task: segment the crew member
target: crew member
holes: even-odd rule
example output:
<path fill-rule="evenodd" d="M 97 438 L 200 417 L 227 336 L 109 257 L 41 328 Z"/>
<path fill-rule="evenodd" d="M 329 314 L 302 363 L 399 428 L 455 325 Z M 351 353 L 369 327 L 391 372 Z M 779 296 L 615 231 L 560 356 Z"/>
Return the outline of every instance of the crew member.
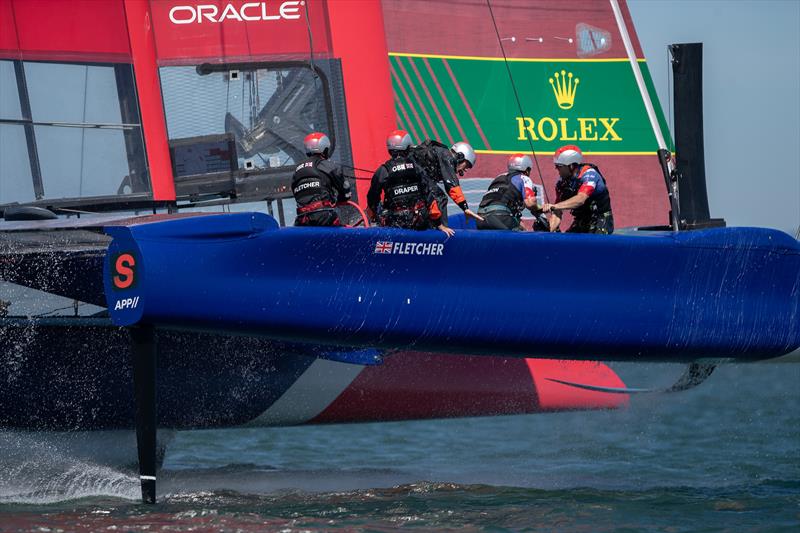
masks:
<path fill-rule="evenodd" d="M 369 217 L 374 220 L 383 194 L 382 210 L 380 218 L 380 225 L 410 229 L 423 230 L 432 227 L 439 229 L 450 236 L 454 234 L 453 230 L 443 225 L 441 212 L 433 192 L 434 184 L 410 154 L 411 140 L 410 136 L 405 130 L 395 130 L 387 137 L 387 149 L 391 158 L 377 169 L 373 176 L 367 197 Z"/>
<path fill-rule="evenodd" d="M 351 196 L 349 184 L 338 165 L 330 161 L 330 140 L 326 134 L 315 132 L 305 136 L 304 143 L 307 159 L 296 167 L 291 184 L 292 190 L 297 206 L 296 226 L 340 226 L 340 221 L 334 205 L 348 202 Z"/>
<path fill-rule="evenodd" d="M 527 208 L 537 215 L 536 195 L 530 176 L 532 161 L 529 156 L 520 153 L 510 156 L 507 162 L 508 172 L 500 175 L 493 180 L 481 201 L 478 212 L 485 220 L 476 222 L 478 229 L 511 230 L 522 231 L 521 218 L 523 209 Z"/>
<path fill-rule="evenodd" d="M 560 223 L 562 210 L 571 209 L 574 220 L 567 232 L 584 233 L 613 234 L 614 226 L 610 197 L 605 180 L 596 165 L 584 162 L 582 153 L 578 146 L 567 145 L 558 149 L 554 155 L 554 163 L 559 175 L 559 180 L 556 185 L 557 195 L 556 204 L 544 204 L 543 211 L 553 213 L 550 220 L 550 231 L 558 231 Z"/>
<path fill-rule="evenodd" d="M 411 149 L 411 153 L 414 158 L 422 167 L 428 176 L 436 185 L 434 193 L 441 211 L 443 220 L 447 222 L 447 210 L 448 196 L 462 209 L 467 217 L 471 217 L 477 220 L 481 218 L 471 210 L 460 186 L 458 176 L 463 176 L 465 172 L 474 166 L 476 159 L 475 151 L 468 143 L 461 141 L 456 143 L 450 148 L 440 142 L 428 139 Z M 439 187 L 439 183 L 444 187 L 444 191 Z"/>

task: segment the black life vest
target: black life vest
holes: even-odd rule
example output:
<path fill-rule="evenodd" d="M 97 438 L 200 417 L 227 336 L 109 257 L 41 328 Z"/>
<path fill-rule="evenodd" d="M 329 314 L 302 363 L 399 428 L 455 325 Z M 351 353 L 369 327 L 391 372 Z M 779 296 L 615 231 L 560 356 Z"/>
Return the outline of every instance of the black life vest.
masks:
<path fill-rule="evenodd" d="M 490 184 L 486 194 L 482 198 L 479 208 L 485 208 L 491 205 L 501 205 L 507 207 L 511 212 L 512 216 L 519 218 L 522 214 L 524 207 L 523 199 L 521 194 L 517 188 L 512 185 L 512 177 L 519 174 L 515 172 L 498 175 Z"/>
<path fill-rule="evenodd" d="M 604 191 L 592 194 L 585 203 L 577 208 L 572 210 L 573 217 L 577 220 L 584 221 L 588 221 L 594 217 L 601 215 L 607 212 L 611 212 L 611 203 L 606 181 L 602 174 L 597 166 L 589 163 L 585 163 L 579 168 L 578 177 L 580 178 L 584 173 L 590 169 L 595 170 L 605 185 Z M 565 197 L 565 199 L 576 195 L 578 191 L 570 189 L 570 196 Z M 571 180 L 576 183 L 580 180 Z"/>
<path fill-rule="evenodd" d="M 419 164 L 430 178 L 435 181 L 442 181 L 442 176 L 439 155 L 443 149 L 449 153 L 450 149 L 445 145 L 437 141 L 428 139 L 411 149 L 411 155 Z"/>
<path fill-rule="evenodd" d="M 388 174 L 384 186 L 384 207 L 389 210 L 420 209 L 420 204 L 425 207 L 425 193 L 420 175 L 417 168 L 416 163 L 412 157 L 398 155 L 386 162 L 384 166 Z"/>
<path fill-rule="evenodd" d="M 291 186 L 293 194 L 297 204 L 298 213 L 304 213 L 320 209 L 329 209 L 333 207 L 337 198 L 332 186 L 331 177 L 326 173 L 318 168 L 320 163 L 325 160 L 321 155 L 314 155 L 296 167 Z"/>

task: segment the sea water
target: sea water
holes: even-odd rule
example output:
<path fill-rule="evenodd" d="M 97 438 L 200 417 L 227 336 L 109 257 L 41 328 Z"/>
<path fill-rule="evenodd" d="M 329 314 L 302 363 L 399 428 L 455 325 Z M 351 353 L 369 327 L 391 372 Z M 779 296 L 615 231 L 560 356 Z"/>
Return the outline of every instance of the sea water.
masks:
<path fill-rule="evenodd" d="M 2 433 L 5 468 L 0 473 L 0 531 L 199 531 L 326 530 L 336 528 L 377 531 L 405 527 L 427 530 L 662 531 L 800 531 L 800 364 L 722 366 L 700 387 L 683 393 L 637 396 L 622 410 L 374 424 L 179 432 L 171 442 L 159 480 L 160 503 L 153 506 L 140 505 L 138 479 L 131 471 L 64 455 L 29 434 Z M 665 385 L 682 372 L 678 365 L 613 365 L 629 386 Z M 11 454 L 16 456 L 17 466 L 9 466 Z"/>

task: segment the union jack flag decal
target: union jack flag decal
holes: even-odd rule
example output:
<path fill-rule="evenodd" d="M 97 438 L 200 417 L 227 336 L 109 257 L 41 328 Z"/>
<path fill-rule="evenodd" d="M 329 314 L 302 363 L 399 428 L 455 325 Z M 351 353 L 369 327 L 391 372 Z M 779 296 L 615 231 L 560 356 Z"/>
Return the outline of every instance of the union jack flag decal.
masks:
<path fill-rule="evenodd" d="M 392 242 L 388 241 L 378 241 L 375 246 L 374 253 L 377 254 L 391 254 L 392 246 Z"/>

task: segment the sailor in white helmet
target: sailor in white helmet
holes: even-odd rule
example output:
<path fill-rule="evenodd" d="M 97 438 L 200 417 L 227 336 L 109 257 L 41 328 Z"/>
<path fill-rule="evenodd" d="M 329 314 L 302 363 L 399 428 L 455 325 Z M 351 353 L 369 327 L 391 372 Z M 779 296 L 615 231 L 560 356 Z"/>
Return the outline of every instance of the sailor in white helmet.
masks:
<path fill-rule="evenodd" d="M 466 216 L 479 220 L 482 219 L 471 210 L 460 186 L 459 177 L 474 166 L 476 161 L 476 154 L 473 148 L 468 143 L 461 141 L 455 143 L 449 148 L 445 145 L 435 140 L 427 139 L 418 145 L 411 147 L 411 154 L 421 166 L 431 180 L 437 184 L 434 192 L 445 223 L 448 215 L 447 210 L 448 196 L 459 206 Z"/>
<path fill-rule="evenodd" d="M 405 130 L 395 130 L 390 133 L 387 139 L 387 149 L 391 157 L 375 171 L 367 196 L 368 212 L 371 219 L 375 220 L 379 204 L 383 207 L 379 220 L 381 225 L 408 229 L 423 230 L 433 227 L 444 232 L 450 237 L 455 232 L 443 224 L 442 215 L 433 191 L 436 186 L 430 179 L 420 165 L 410 154 L 411 138 Z"/>
<path fill-rule="evenodd" d="M 558 149 L 554 155 L 554 163 L 559 175 L 559 180 L 556 185 L 557 196 L 555 204 L 544 204 L 543 211 L 552 213 L 550 224 L 551 231 L 558 231 L 561 219 L 561 210 L 571 210 L 574 220 L 567 232 L 584 233 L 611 234 L 614 230 L 614 223 L 609 192 L 604 178 L 596 166 L 585 162 L 580 147 L 573 145 L 567 145 Z"/>
<path fill-rule="evenodd" d="M 533 162 L 529 156 L 519 153 L 510 156 L 507 162 L 508 172 L 500 175 L 493 180 L 481 201 L 478 213 L 485 219 L 477 223 L 478 229 L 511 230 L 522 231 L 521 218 L 523 210 L 527 208 L 533 212 L 537 207 L 535 190 L 530 177 Z"/>
<path fill-rule="evenodd" d="M 340 167 L 329 159 L 331 143 L 326 134 L 314 132 L 305 137 L 304 146 L 308 158 L 297 166 L 292 179 L 292 191 L 297 204 L 296 226 L 339 226 L 340 222 L 335 206 L 349 201 L 351 196 L 349 184 Z"/>

